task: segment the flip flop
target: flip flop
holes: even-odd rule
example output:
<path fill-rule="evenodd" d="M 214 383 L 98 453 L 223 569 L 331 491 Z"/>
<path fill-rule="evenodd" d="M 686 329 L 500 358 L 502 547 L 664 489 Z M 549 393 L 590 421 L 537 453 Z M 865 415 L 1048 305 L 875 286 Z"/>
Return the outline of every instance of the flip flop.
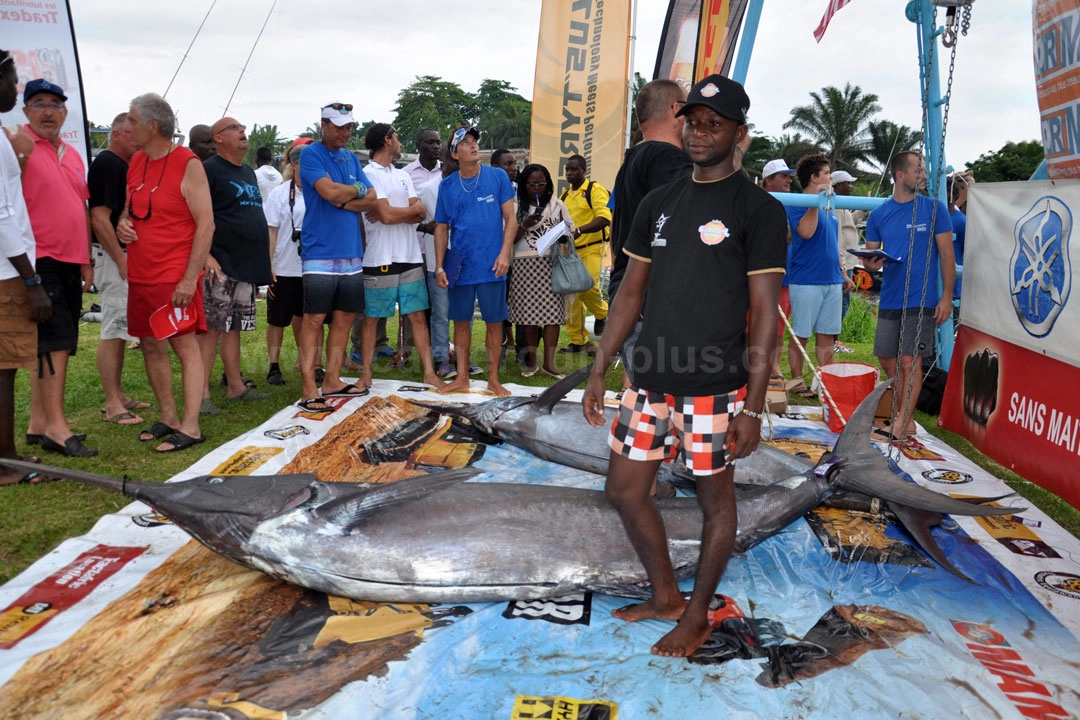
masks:
<path fill-rule="evenodd" d="M 145 420 L 139 416 L 129 411 L 126 411 L 110 417 L 106 417 L 105 422 L 114 423 L 123 426 L 129 426 L 143 423 Z"/>
<path fill-rule="evenodd" d="M 355 384 L 349 384 L 335 391 L 327 392 L 323 391 L 323 397 L 361 397 L 366 395 L 370 392 L 368 388 L 360 389 L 359 390 Z"/>
<path fill-rule="evenodd" d="M 149 442 L 154 440 L 163 438 L 177 431 L 177 429 L 171 427 L 162 422 L 158 421 L 153 424 L 150 428 L 141 432 L 138 438 L 140 442 Z"/>
<path fill-rule="evenodd" d="M 164 443 L 170 443 L 174 447 L 167 449 L 156 449 L 155 451 L 159 453 L 168 453 L 183 450 L 198 444 L 204 443 L 206 440 L 205 436 L 191 437 L 176 429 L 173 433 L 162 439 Z"/>
<path fill-rule="evenodd" d="M 43 449 L 71 457 L 92 457 L 97 455 L 98 451 L 83 444 L 75 435 L 70 435 L 63 443 L 59 443 L 46 436 L 42 436 L 40 444 Z"/>
<path fill-rule="evenodd" d="M 304 399 L 297 403 L 297 406 L 308 412 L 332 412 L 336 410 L 336 408 L 328 404 L 320 397 Z M 313 405 L 320 405 L 323 407 L 313 407 Z"/>
<path fill-rule="evenodd" d="M 34 485 L 54 481 L 55 479 L 43 475 L 37 472 L 30 472 L 18 478 L 16 481 L 12 482 L 0 483 L 0 487 L 17 485 L 20 484 L 27 484 Z"/>
<path fill-rule="evenodd" d="M 249 401 L 261 401 L 270 399 L 272 395 L 268 393 L 263 393 L 255 390 L 248 386 L 240 395 L 233 397 L 226 397 L 226 401 L 230 402 Z"/>
<path fill-rule="evenodd" d="M 44 435 L 42 434 L 26 433 L 25 439 L 27 445 L 39 445 Z M 75 433 L 74 436 L 81 442 L 85 441 L 87 437 L 87 433 Z"/>
<path fill-rule="evenodd" d="M 151 408 L 151 403 L 144 401 L 140 401 L 130 397 L 127 402 L 124 403 L 124 407 L 128 410 L 138 410 Z"/>

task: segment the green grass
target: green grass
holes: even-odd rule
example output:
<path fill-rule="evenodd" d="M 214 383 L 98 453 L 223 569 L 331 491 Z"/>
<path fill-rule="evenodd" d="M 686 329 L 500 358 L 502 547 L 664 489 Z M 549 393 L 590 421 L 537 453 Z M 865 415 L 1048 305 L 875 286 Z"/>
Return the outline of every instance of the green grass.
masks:
<path fill-rule="evenodd" d="M 162 481 L 182 471 L 211 450 L 267 420 L 281 408 L 299 399 L 299 376 L 292 369 L 298 358 L 288 330 L 280 364 L 288 384 L 278 387 L 266 384 L 265 305 L 259 302 L 259 331 L 242 334 L 242 370 L 258 382 L 258 389 L 272 394 L 271 400 L 238 404 L 225 401 L 225 389 L 215 382 L 210 393 L 224 414 L 202 419 L 202 430 L 209 442 L 179 453 L 159 455 L 153 451 L 154 443 L 138 443 L 137 436 L 141 426 L 123 427 L 104 422 L 101 412 L 104 400 L 94 358 L 100 326 L 92 323 L 81 326 L 79 352 L 70 363 L 66 397 L 68 420 L 75 430 L 89 433 L 87 444 L 101 451 L 98 457 L 86 459 L 68 458 L 49 453 L 42 457 L 49 464 L 133 479 Z M 129 501 L 114 493 L 65 482 L 55 482 L 35 486 L 25 485 L 0 488 L 0 584 L 7 581 L 65 539 L 86 533 L 102 515 L 117 511 Z M 1080 537 L 1080 514 L 1059 498 L 1024 480 L 979 453 L 964 439 L 937 427 L 935 418 L 920 413 L 917 420 L 932 433 L 1010 485 L 1071 532 Z M 877 365 L 872 353 L 872 333 L 850 330 L 848 326 L 873 320 L 872 306 L 852 305 L 841 339 L 856 352 L 836 358 Z M 154 401 L 143 368 L 141 353 L 128 350 L 123 377 L 124 391 L 135 398 Z M 41 455 L 40 448 L 25 446 L 23 435 L 28 421 L 29 391 L 28 374 L 20 371 L 16 381 L 16 440 L 20 453 Z M 422 377 L 415 357 L 407 370 L 393 370 L 384 358 L 376 364 L 375 377 L 418 383 Z M 502 381 L 535 386 L 551 385 L 551 380 L 540 375 L 525 379 L 513 361 L 500 374 Z M 585 355 L 556 354 L 558 370 L 566 373 L 590 361 Z M 477 322 L 473 336 L 473 360 L 479 364 L 483 356 L 483 326 Z M 608 389 L 617 390 L 621 384 L 621 367 L 615 366 L 606 375 Z M 157 419 L 154 408 L 140 413 L 150 423 Z M 396 321 L 389 321 L 389 336 L 396 337 Z M 219 359 L 212 377 L 219 378 L 221 371 Z M 179 379 L 179 367 L 174 357 L 174 377 Z M 788 372 L 785 347 L 782 367 Z M 564 332 L 559 346 L 569 343 Z"/>

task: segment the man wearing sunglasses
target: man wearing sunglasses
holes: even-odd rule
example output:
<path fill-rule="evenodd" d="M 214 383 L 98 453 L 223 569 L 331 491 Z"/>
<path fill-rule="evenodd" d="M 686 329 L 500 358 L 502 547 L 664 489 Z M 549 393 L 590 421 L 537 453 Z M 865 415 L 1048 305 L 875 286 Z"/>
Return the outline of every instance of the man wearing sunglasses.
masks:
<path fill-rule="evenodd" d="M 351 104 L 334 102 L 320 108 L 322 141 L 309 145 L 300 156 L 300 176 L 306 211 L 301 242 L 304 301 L 304 314 L 299 343 L 303 387 L 300 407 L 311 412 L 325 412 L 335 409 L 322 398 L 330 396 L 353 397 L 367 394 L 367 388 L 346 383 L 341 377 L 341 367 L 355 315 L 364 310 L 363 250 L 359 214 L 374 208 L 377 196 L 355 155 L 346 147 L 355 125 Z M 319 331 L 327 314 L 332 316 L 328 338 L 326 364 L 320 393 L 315 377 Z"/>
<path fill-rule="evenodd" d="M 206 382 L 203 393 L 202 413 L 215 414 L 218 409 L 210 399 L 209 382 L 219 342 L 228 389 L 226 399 L 233 401 L 270 399 L 271 395 L 256 391 L 247 385 L 240 369 L 240 332 L 256 330 L 255 298 L 257 286 L 272 283 L 269 247 L 269 235 L 256 173 L 243 160 L 248 145 L 246 127 L 230 116 L 217 121 L 211 128 L 217 154 L 204 162 L 214 213 L 214 234 L 203 280 L 207 330 L 199 339 L 203 357 Z"/>
<path fill-rule="evenodd" d="M 38 371 L 31 373 L 31 408 L 28 439 L 40 443 L 44 449 L 70 456 L 87 457 L 96 455 L 98 451 L 83 444 L 81 437 L 72 431 L 64 415 L 63 403 L 68 358 L 76 353 L 83 292 L 93 283 L 88 226 L 86 168 L 78 152 L 60 138 L 67 117 L 66 96 L 58 85 L 39 78 L 27 82 L 24 93 L 24 110 L 29 126 L 28 132 L 35 142 L 23 175 L 23 190 L 37 247 L 37 272 L 53 303 L 52 317 L 38 326 Z"/>

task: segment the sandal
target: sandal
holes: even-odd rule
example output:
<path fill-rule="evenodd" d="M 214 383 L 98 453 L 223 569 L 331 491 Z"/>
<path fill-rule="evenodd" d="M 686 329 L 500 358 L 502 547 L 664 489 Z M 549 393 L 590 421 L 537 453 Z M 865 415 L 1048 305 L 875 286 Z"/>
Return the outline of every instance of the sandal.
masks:
<path fill-rule="evenodd" d="M 337 408 L 329 404 L 321 397 L 304 399 L 296 403 L 298 407 L 307 412 L 319 413 L 324 412 L 334 412 Z"/>
<path fill-rule="evenodd" d="M 24 484 L 36 485 L 41 483 L 55 481 L 55 478 L 45 476 L 38 472 L 34 471 L 23 475 L 13 482 L 8 482 L 0 483 L 0 487 Z"/>
<path fill-rule="evenodd" d="M 114 423 L 123 426 L 137 425 L 146 421 L 139 416 L 129 411 L 126 411 L 113 416 L 105 418 L 105 422 Z"/>
<path fill-rule="evenodd" d="M 818 400 L 818 394 L 806 386 L 803 380 L 800 378 L 789 381 L 786 386 L 786 391 L 798 398 L 808 400 Z"/>
<path fill-rule="evenodd" d="M 138 439 L 141 442 L 149 442 L 154 440 L 163 438 L 173 433 L 177 432 L 177 429 L 169 426 L 162 422 L 158 421 L 153 424 L 149 429 L 140 432 Z"/>
<path fill-rule="evenodd" d="M 173 447 L 166 449 L 157 448 L 155 452 L 162 453 L 176 452 L 203 443 L 207 440 L 203 434 L 198 437 L 192 437 L 178 430 L 177 430 L 163 439 L 163 443 L 170 443 Z"/>
<path fill-rule="evenodd" d="M 369 394 L 370 390 L 367 388 L 359 389 L 356 384 L 348 384 L 334 391 L 325 391 L 322 393 L 323 397 L 361 397 Z"/>

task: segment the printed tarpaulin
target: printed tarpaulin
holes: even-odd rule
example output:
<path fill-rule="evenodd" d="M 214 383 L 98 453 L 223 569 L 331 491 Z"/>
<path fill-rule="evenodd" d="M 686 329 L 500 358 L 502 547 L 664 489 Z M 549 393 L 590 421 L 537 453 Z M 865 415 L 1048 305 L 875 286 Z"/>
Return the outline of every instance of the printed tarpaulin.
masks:
<path fill-rule="evenodd" d="M 0 718 L 474 718 L 807 717 L 1067 717 L 1079 715 L 1080 543 L 1036 509 L 992 519 L 954 518 L 932 534 L 966 581 L 925 557 L 885 515 L 821 507 L 731 562 L 721 582 L 710 616 L 714 631 L 706 645 L 690 659 L 657 658 L 648 648 L 673 626 L 668 622 L 623 623 L 609 614 L 628 600 L 585 592 L 543 601 L 455 604 L 371 603 L 328 596 L 287 584 L 234 564 L 206 550 L 141 503 L 134 503 L 44 557 L 0 590 Z M 371 397 L 332 399 L 339 411 L 329 414 L 286 408 L 266 423 L 213 451 L 175 479 L 230 472 L 258 475 L 317 470 L 323 480 L 393 481 L 426 468 L 471 466 L 484 472 L 471 482 L 528 482 L 600 489 L 603 478 L 549 463 L 400 399 L 483 401 L 483 392 L 442 396 L 378 380 Z M 897 471 L 923 486 L 959 497 L 1003 495 L 1004 485 L 922 432 L 919 441 L 893 453 Z M 776 446 L 816 459 L 835 439 L 816 411 L 776 418 Z M 561 533 L 560 515 L 552 512 L 533 532 Z M 516 542 L 539 542 L 542 538 L 523 534 Z M 522 396 L 534 388 L 511 387 Z"/>

